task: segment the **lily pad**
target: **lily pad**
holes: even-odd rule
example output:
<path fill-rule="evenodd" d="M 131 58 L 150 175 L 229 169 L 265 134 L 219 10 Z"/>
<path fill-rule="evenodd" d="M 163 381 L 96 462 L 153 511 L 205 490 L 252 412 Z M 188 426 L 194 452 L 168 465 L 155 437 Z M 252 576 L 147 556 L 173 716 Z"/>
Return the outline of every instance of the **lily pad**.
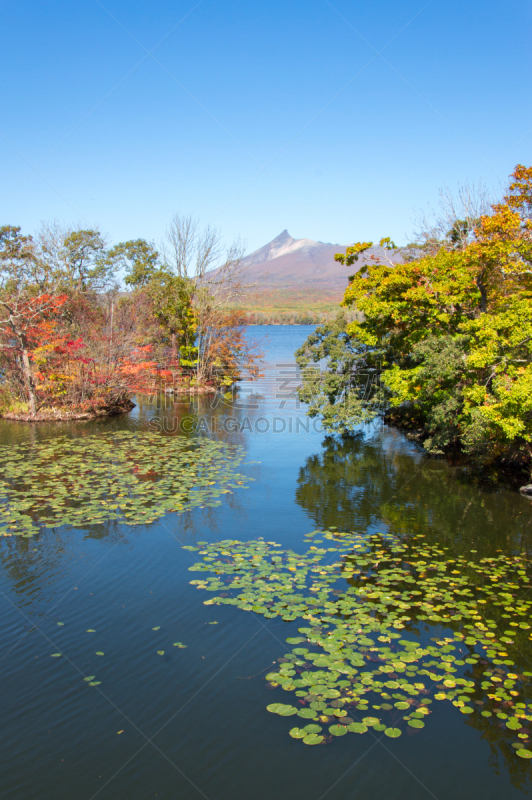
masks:
<path fill-rule="evenodd" d="M 333 540 L 336 563 L 328 563 L 329 551 L 315 545 L 304 555 L 261 540 L 246 542 L 235 540 L 203 545 L 204 561 L 193 566 L 193 571 L 203 573 L 195 585 L 214 594 L 206 603 L 235 605 L 271 619 L 303 619 L 298 635 L 287 640 L 296 647 L 279 659 L 279 668 L 266 673 L 266 681 L 286 692 L 292 691 L 312 708 L 288 711 L 310 719 L 320 715 L 322 719 L 353 731 L 364 732 L 370 727 L 396 739 L 399 728 L 381 723 L 376 717 L 365 717 L 362 723 L 352 722 L 353 708 L 367 714 L 369 709 L 405 712 L 409 727 L 422 730 L 431 711 L 431 691 L 435 700 L 451 702 L 465 715 L 472 714 L 477 703 L 487 725 L 499 724 L 494 712 L 505 722 L 507 734 L 519 730 L 527 711 L 527 677 L 516 665 L 508 648 L 517 636 L 529 636 L 512 615 L 532 614 L 532 598 L 526 598 L 532 573 L 524 556 L 499 555 L 491 560 L 448 559 L 445 549 L 412 536 L 398 539 L 388 534 L 350 534 L 329 530 L 323 533 L 323 539 Z M 499 639 L 497 620 L 501 612 L 490 604 L 494 600 L 505 607 L 511 628 Z M 416 623 L 433 630 L 431 639 L 416 636 Z M 496 572 L 502 594 L 494 594 L 490 582 Z M 514 719 L 512 707 L 524 709 Z"/>
<path fill-rule="evenodd" d="M 333 725 L 329 727 L 329 732 L 334 736 L 341 736 L 345 735 L 348 731 L 347 727 L 343 725 Z"/>
<path fill-rule="evenodd" d="M 362 734 L 367 732 L 368 728 L 365 724 L 358 722 L 353 722 L 355 723 L 351 723 L 348 727 L 349 731 L 350 731 L 354 733 Z"/>
<path fill-rule="evenodd" d="M 390 727 L 385 729 L 384 733 L 387 737 L 392 738 L 397 738 L 401 736 L 401 730 L 398 728 L 394 728 Z"/>
<path fill-rule="evenodd" d="M 302 740 L 304 744 L 309 745 L 317 745 L 322 742 L 324 737 L 318 734 L 312 733 L 306 735 Z"/>
<path fill-rule="evenodd" d="M 293 738 L 299 739 L 303 739 L 306 735 L 308 735 L 303 729 L 297 728 L 293 728 L 289 731 L 289 735 Z"/>
<path fill-rule="evenodd" d="M 85 527 L 88 522 L 122 521 L 126 524 L 145 524 L 170 512 L 181 513 L 199 505 L 216 505 L 220 503 L 219 496 L 244 485 L 249 479 L 235 471 L 244 456 L 243 449 L 204 437 L 192 439 L 138 431 L 114 431 L 93 436 L 68 437 L 59 435 L 50 440 L 0 447 L 2 478 L 0 486 L 0 534 L 28 536 L 38 532 L 41 527 L 53 528 L 63 524 Z"/>
<path fill-rule="evenodd" d="M 313 719 L 317 718 L 318 714 L 319 713 L 315 710 L 308 708 L 304 708 L 297 711 L 298 716 L 303 717 L 301 718 Z"/>
<path fill-rule="evenodd" d="M 290 705 L 279 704 L 275 712 L 273 712 L 281 716 L 291 716 L 297 714 L 297 709 Z M 268 710 L 272 710 L 269 707 Z"/>

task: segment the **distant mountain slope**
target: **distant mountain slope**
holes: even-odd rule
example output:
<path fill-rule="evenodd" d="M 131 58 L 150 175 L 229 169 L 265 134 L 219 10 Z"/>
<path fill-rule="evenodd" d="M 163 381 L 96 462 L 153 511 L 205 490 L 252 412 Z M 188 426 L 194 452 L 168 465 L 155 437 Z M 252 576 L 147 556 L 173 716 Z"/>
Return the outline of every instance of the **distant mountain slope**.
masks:
<path fill-rule="evenodd" d="M 334 260 L 334 255 L 340 252 L 345 253 L 346 245 L 318 242 L 308 239 L 295 239 L 285 230 L 270 242 L 244 258 L 242 264 L 245 270 L 245 280 L 268 289 L 285 289 L 289 288 L 323 290 L 328 293 L 332 292 L 341 296 L 347 285 L 349 275 L 357 271 L 357 265 L 347 267 Z M 369 253 L 380 253 L 380 248 L 373 248 Z"/>

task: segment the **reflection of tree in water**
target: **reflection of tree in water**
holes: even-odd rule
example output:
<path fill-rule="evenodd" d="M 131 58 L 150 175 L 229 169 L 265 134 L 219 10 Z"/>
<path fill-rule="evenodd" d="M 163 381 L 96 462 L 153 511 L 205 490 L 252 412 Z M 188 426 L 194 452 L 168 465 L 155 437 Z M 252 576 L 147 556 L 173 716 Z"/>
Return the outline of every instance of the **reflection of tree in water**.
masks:
<path fill-rule="evenodd" d="M 206 435 L 229 444 L 243 446 L 245 442 L 245 435 L 241 430 L 243 422 L 248 414 L 247 410 L 219 395 L 189 395 L 177 396 L 159 395 L 154 398 L 139 400 L 138 417 L 135 421 L 135 427 L 148 429 L 166 435 L 177 435 L 193 438 Z"/>
<path fill-rule="evenodd" d="M 437 642 L 449 641 L 449 650 L 457 647 L 462 665 L 465 658 L 476 657 L 476 663 L 463 669 L 463 677 L 474 684 L 474 690 L 467 693 L 466 705 L 477 705 L 477 711 L 491 712 L 492 716 L 482 716 L 478 713 L 463 715 L 461 721 L 481 732 L 483 740 L 488 743 L 491 751 L 489 763 L 497 774 L 506 769 L 514 786 L 521 789 L 531 782 L 530 762 L 517 756 L 511 742 L 516 740 L 516 730 L 507 728 L 506 723 L 518 709 L 528 718 L 521 718 L 521 731 L 525 740 L 524 747 L 530 749 L 530 733 L 532 726 L 532 644 L 529 638 L 529 629 L 513 628 L 513 643 L 504 644 L 505 650 L 499 650 L 497 661 L 483 650 L 480 657 L 475 655 L 475 646 L 464 640 L 451 639 L 450 634 L 463 632 L 464 621 L 447 620 L 441 627 L 427 620 L 426 615 L 420 618 L 413 605 L 408 612 L 409 620 L 403 619 L 405 631 L 420 639 L 420 631 Z M 466 586 L 481 598 L 477 609 L 480 613 L 476 617 L 464 618 L 470 623 L 476 620 L 498 620 L 501 632 L 511 619 L 513 625 L 518 618 L 514 604 L 519 606 L 520 598 L 526 599 L 528 589 L 526 584 L 517 589 L 508 575 L 506 590 L 506 601 L 489 589 L 490 576 L 468 566 L 462 566 L 460 572 L 468 578 Z M 439 579 L 426 580 L 426 560 L 416 565 L 412 559 L 421 543 L 419 538 L 404 537 L 405 544 L 414 546 L 404 554 L 402 563 L 396 566 L 409 571 L 415 579 L 416 599 L 420 602 L 436 602 L 436 597 L 443 601 L 442 587 L 446 584 L 441 580 L 456 564 L 455 554 L 446 551 L 447 569 L 438 569 Z M 379 548 L 388 556 L 373 562 L 369 571 L 363 571 L 359 577 L 348 578 L 349 584 L 366 591 L 371 584 L 378 588 L 380 569 L 389 567 L 394 553 L 380 541 Z M 511 674 L 515 679 L 512 689 L 506 685 L 505 680 Z M 457 686 L 452 692 L 460 698 L 464 697 Z M 370 657 L 372 648 L 358 648 Z M 397 588 L 399 583 L 391 581 L 389 586 Z M 438 581 L 438 595 L 432 592 L 436 592 L 434 580 Z M 444 684 L 438 689 L 449 693 Z M 502 693 L 497 697 L 494 693 L 497 688 Z M 468 598 L 472 599 L 475 595 L 468 591 Z M 438 711 L 437 707 L 432 706 L 432 711 Z M 491 680 L 493 675 L 496 679 L 496 684 Z M 519 686 L 520 692 L 512 692 Z M 399 676 L 390 674 L 393 679 Z"/>
<path fill-rule="evenodd" d="M 108 520 L 101 523 L 76 527 L 67 526 L 45 529 L 31 538 L 16 536 L 5 538 L 0 542 L 0 564 L 4 575 L 9 578 L 12 591 L 25 597 L 29 594 L 34 602 L 36 595 L 41 595 L 46 587 L 63 578 L 71 562 L 76 562 L 83 553 L 84 542 L 88 540 L 99 541 L 110 547 L 118 545 L 132 548 L 139 537 L 145 533 L 149 535 L 151 529 L 162 528 L 178 545 L 193 544 L 207 535 L 214 539 L 224 525 L 219 516 L 220 506 L 210 507 L 192 509 L 181 513 L 169 513 L 152 523 L 136 526 L 127 526 L 115 520 Z M 223 506 L 228 506 L 233 513 L 242 517 L 246 514 L 238 493 L 224 495 Z"/>
<path fill-rule="evenodd" d="M 456 553 L 476 548 L 483 555 L 491 555 L 498 547 L 504 552 L 521 552 L 529 543 L 532 504 L 515 492 L 502 489 L 492 490 L 470 481 L 463 480 L 444 461 L 426 457 L 399 432 L 386 430 L 372 441 L 359 437 L 325 439 L 322 452 L 308 458 L 299 475 L 296 500 L 310 515 L 318 527 L 336 526 L 341 530 L 368 531 L 382 530 L 399 535 L 424 533 L 428 541 L 447 545 Z"/>
<path fill-rule="evenodd" d="M 63 579 L 71 563 L 77 562 L 83 552 L 83 541 L 88 539 L 104 541 L 110 546 L 119 545 L 130 545 L 136 529 L 128 528 L 112 520 L 104 523 L 75 530 L 69 527 L 52 528 L 42 532 L 29 539 L 17 536 L 4 539 L 0 546 L 0 561 L 2 572 L 10 581 L 10 586 L 15 593 L 25 598 L 30 598 L 32 603 L 58 580 Z"/>
<path fill-rule="evenodd" d="M 54 584 L 64 578 L 70 568 L 84 553 L 84 541 L 98 541 L 109 548 L 116 545 L 133 547 L 139 536 L 146 534 L 156 528 L 162 529 L 179 544 L 191 544 L 206 537 L 216 537 L 223 526 L 219 511 L 225 507 L 244 524 L 245 509 L 235 489 L 231 494 L 223 495 L 221 506 L 196 508 L 179 513 L 169 513 L 154 522 L 137 526 L 127 526 L 115 520 L 107 520 L 92 524 L 88 521 L 81 527 L 62 526 L 43 530 L 30 539 L 17 536 L 1 539 L 0 544 L 0 566 L 13 591 L 20 599 L 22 606 L 31 605 L 38 599 L 49 595 Z M 215 409 L 211 409 L 211 397 L 194 397 L 187 403 L 169 404 L 169 408 L 155 412 L 153 406 L 139 403 L 141 413 L 138 421 L 126 415 L 89 422 L 73 422 L 35 426 L 0 421 L 0 440 L 2 445 L 39 444 L 58 435 L 79 439 L 117 431 L 146 430 L 151 415 L 158 414 L 160 419 L 167 419 L 169 429 L 180 415 L 195 417 L 213 415 L 218 417 L 220 435 L 215 438 L 233 445 L 243 444 L 244 436 L 223 430 L 223 418 L 228 415 L 239 416 L 242 410 L 231 410 L 227 405 L 219 404 Z M 195 439 L 195 433 L 189 433 L 186 438 Z"/>
<path fill-rule="evenodd" d="M 321 453 L 309 457 L 300 471 L 296 493 L 296 501 L 309 512 L 319 527 L 334 525 L 343 530 L 352 530 L 356 519 L 369 525 L 374 522 L 385 491 L 391 491 L 394 484 L 395 470 L 383 449 L 367 443 L 360 437 L 326 439 Z"/>
<path fill-rule="evenodd" d="M 489 764 L 496 774 L 500 775 L 502 771 L 506 770 L 513 786 L 519 789 L 530 787 L 531 782 L 530 761 L 518 758 L 510 742 L 505 736 L 505 723 L 496 717 L 483 717 L 476 715 L 465 716 L 462 721 L 482 734 L 481 738 L 488 743 L 490 749 Z M 478 677 L 466 672 L 464 676 L 473 679 L 482 680 L 481 676 L 488 667 L 482 663 L 478 669 L 482 672 Z M 529 695 L 528 700 L 532 699 Z"/>
<path fill-rule="evenodd" d="M 396 432 L 385 430 L 378 438 L 369 441 L 362 438 L 326 439 L 321 453 L 309 457 L 299 473 L 296 501 L 311 515 L 319 529 L 335 526 L 341 531 L 373 532 L 382 530 L 409 540 L 413 534 L 422 535 L 426 544 L 445 548 L 446 559 L 471 558 L 471 549 L 476 553 L 475 559 L 496 557 L 502 553 L 528 555 L 530 548 L 530 526 L 531 506 L 516 493 L 502 489 L 493 490 L 460 478 L 444 461 L 429 459 Z M 521 789 L 530 782 L 530 764 L 516 755 L 505 719 L 495 714 L 510 711 L 511 699 L 500 703 L 490 718 L 478 714 L 464 715 L 463 721 L 480 732 L 491 748 L 490 765 L 497 773 L 506 769 L 514 786 Z M 503 682 L 509 669 L 522 678 L 523 672 L 532 671 L 532 644 L 526 631 L 516 631 L 514 645 L 509 647 L 509 655 L 514 665 L 505 667 L 483 654 L 476 664 L 464 673 L 464 677 L 475 681 L 475 692 L 470 698 L 481 708 L 494 707 L 485 687 L 491 676 L 500 676 Z M 516 599 L 509 596 L 507 601 L 482 606 L 482 617 L 496 620 L 501 629 L 507 626 Z M 427 635 L 445 636 L 440 627 L 419 619 L 414 612 L 406 628 L 417 637 L 423 628 Z M 522 695 L 517 699 L 526 703 L 528 716 L 532 715 L 532 688 L 526 678 Z M 460 623 L 445 623 L 445 630 L 461 631 Z M 528 734 L 532 723 L 523 721 L 523 732 Z M 348 581 L 353 585 L 364 585 L 356 579 Z"/>
<path fill-rule="evenodd" d="M 0 562 L 2 573 L 7 577 L 14 592 L 24 597 L 31 595 L 32 602 L 56 581 L 63 579 L 71 562 L 76 562 L 83 553 L 85 540 L 99 541 L 109 547 L 118 545 L 133 548 L 139 537 L 156 529 L 163 529 L 178 545 L 193 544 L 205 537 L 215 538 L 224 526 L 219 514 L 221 508 L 227 506 L 243 525 L 247 513 L 238 496 L 236 492 L 224 496 L 222 507 L 199 507 L 180 513 L 169 513 L 154 522 L 136 526 L 127 526 L 115 520 L 109 520 L 96 524 L 87 524 L 82 527 L 65 526 L 45 529 L 31 538 L 15 536 L 0 541 Z"/>

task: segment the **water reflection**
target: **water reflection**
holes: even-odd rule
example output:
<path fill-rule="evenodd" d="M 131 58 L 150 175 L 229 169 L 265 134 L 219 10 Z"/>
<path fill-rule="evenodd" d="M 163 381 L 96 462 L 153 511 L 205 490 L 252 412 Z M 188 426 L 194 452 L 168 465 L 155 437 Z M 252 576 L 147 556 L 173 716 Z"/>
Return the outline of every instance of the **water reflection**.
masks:
<path fill-rule="evenodd" d="M 408 543 L 415 535 L 422 536 L 425 544 L 444 547 L 446 559 L 469 558 L 495 557 L 500 553 L 529 555 L 531 548 L 531 506 L 525 499 L 504 488 L 493 489 L 461 478 L 442 461 L 431 459 L 394 430 L 385 429 L 372 437 L 326 438 L 321 451 L 309 457 L 299 473 L 296 500 L 310 515 L 319 529 L 335 526 L 340 530 L 370 533 L 380 531 L 399 536 Z M 490 766 L 498 775 L 506 769 L 514 787 L 518 789 L 530 788 L 530 764 L 517 757 L 511 745 L 511 732 L 506 729 L 505 710 L 508 701 L 499 707 L 502 716 L 483 717 L 477 714 L 462 717 L 464 723 L 479 731 L 490 747 Z M 464 671 L 464 677 L 474 681 L 478 691 L 471 698 L 482 706 L 488 702 L 486 684 L 479 688 L 489 675 L 505 677 L 508 668 L 521 676 L 532 668 L 532 644 L 527 632 L 515 630 L 514 643 L 502 657 L 511 657 L 510 661 L 495 660 L 482 656 L 476 665 Z M 410 633 L 423 638 L 452 636 L 461 627 L 450 622 L 444 627 L 421 620 L 414 612 L 406 628 Z M 507 626 L 514 603 L 519 604 L 519 599 L 508 595 L 505 603 L 499 598 L 483 607 L 482 618 L 496 621 L 501 630 Z M 529 692 L 518 700 L 526 700 L 528 716 L 532 713 L 532 696 Z M 367 587 L 368 582 L 351 578 L 349 584 Z M 532 722 L 524 722 L 523 734 L 529 735 Z M 523 597 L 530 592 L 525 587 Z"/>
<path fill-rule="evenodd" d="M 128 527 L 109 521 L 81 529 L 49 529 L 31 539 L 14 538 L 0 542 L 2 591 L 39 625 L 46 620 L 52 637 L 62 635 L 69 654 L 89 673 L 102 672 L 103 688 L 150 732 L 178 708 L 190 709 L 169 726 L 163 749 L 196 779 L 208 797 L 269 798 L 287 792 L 311 795 L 326 775 L 347 774 L 347 778 L 330 792 L 330 800 L 348 800 L 368 784 L 368 796 L 384 799 L 390 796 L 390 785 L 400 800 L 417 796 L 418 785 L 401 783 L 402 767 L 387 780 L 389 755 L 375 747 L 360 772 L 350 771 L 359 744 L 304 753 L 276 743 L 270 720 L 264 720 L 265 692 L 261 670 L 279 655 L 279 642 L 297 631 L 297 621 L 264 631 L 252 615 L 235 616 L 232 609 L 208 610 L 190 583 L 188 554 L 178 546 L 204 540 L 289 537 L 295 550 L 310 528 L 333 525 L 348 530 L 423 533 L 427 541 L 450 547 L 449 556 L 477 548 L 479 556 L 528 549 L 531 506 L 526 499 L 501 489 L 494 492 L 460 480 L 444 461 L 431 460 L 399 433 L 390 429 L 348 440 L 328 440 L 320 447 L 321 437 L 254 435 L 260 420 L 291 419 L 305 422 L 304 411 L 287 407 L 274 381 L 270 390 L 252 385 L 255 397 L 242 393 L 215 403 L 212 397 L 139 398 L 131 415 L 88 422 L 60 423 L 60 434 L 75 437 L 122 430 L 158 429 L 170 436 L 208 435 L 233 445 L 243 445 L 260 464 L 245 469 L 256 481 L 247 492 L 226 495 L 222 506 L 169 515 L 151 525 Z M 28 636 L 26 650 L 17 648 L 20 620 L 7 602 L 0 642 L 4 665 L 6 716 L 4 732 L 11 755 L 6 793 L 13 797 L 69 798 L 92 794 L 101 788 L 102 763 L 119 777 L 100 796 L 146 797 L 161 780 L 160 796 L 194 797 L 196 792 L 176 785 L 174 771 L 162 782 L 160 753 L 150 759 L 149 750 L 129 769 L 118 772 L 133 752 L 131 739 L 115 734 L 125 725 L 107 720 L 93 694 L 82 685 L 75 697 L 66 686 L 67 665 L 49 656 L 54 649 L 44 642 L 42 654 Z M 448 799 L 443 751 L 459 762 L 460 747 L 445 744 L 468 733 L 463 723 L 478 730 L 492 749 L 490 773 L 481 748 L 464 757 L 480 792 L 488 797 L 516 796 L 505 777 L 523 789 L 530 766 L 506 746 L 502 719 L 448 719 L 439 726 L 436 713 L 432 729 L 405 741 L 407 758 L 430 764 L 436 795 Z M 58 424 L 28 425 L 0 420 L 0 441 L 6 445 L 58 436 Z M 98 627 L 98 647 L 111 655 L 99 662 L 87 628 Z M 530 646 L 525 636 L 519 644 L 523 659 L 514 658 L 519 670 L 526 669 Z M 58 788 L 57 754 L 72 766 Z M 67 623 L 61 628 L 47 618 L 51 610 Z M 481 681 L 487 663 L 470 667 Z M 168 643 L 155 644 L 155 638 L 168 630 Z M 185 651 L 171 646 L 178 639 L 190 645 Z M 433 636 L 433 632 L 420 620 L 422 635 Z M 229 669 L 221 678 L 208 683 L 220 669 Z M 27 771 L 29 752 L 37 767 Z M 248 681 L 235 679 L 240 675 L 258 676 Z M 459 740 L 474 748 L 472 737 Z M 278 363 L 290 360 L 281 352 Z M 221 624 L 208 626 L 214 616 Z M 206 735 L 205 720 L 213 722 Z M 198 698 L 189 708 L 190 695 Z"/>
<path fill-rule="evenodd" d="M 467 553 L 474 547 L 481 554 L 492 554 L 497 550 L 519 553 L 530 549 L 532 503 L 506 488 L 493 489 L 462 478 L 444 462 L 426 456 L 417 446 L 410 443 L 399 432 L 385 428 L 373 437 L 326 438 L 321 451 L 309 457 L 299 473 L 296 500 L 310 515 L 319 528 L 334 525 L 343 530 L 370 531 L 381 530 L 399 535 L 423 533 L 431 543 L 447 544 L 455 553 Z"/>

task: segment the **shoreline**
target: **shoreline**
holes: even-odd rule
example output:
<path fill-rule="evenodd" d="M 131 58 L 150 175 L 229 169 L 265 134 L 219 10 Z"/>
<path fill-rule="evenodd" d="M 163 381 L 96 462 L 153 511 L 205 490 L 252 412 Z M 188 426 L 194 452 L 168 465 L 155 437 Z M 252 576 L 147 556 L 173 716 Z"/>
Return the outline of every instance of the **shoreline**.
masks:
<path fill-rule="evenodd" d="M 76 420 L 91 420 L 113 416 L 130 412 L 136 405 L 132 400 L 125 400 L 120 403 L 83 410 L 79 409 L 73 409 L 69 411 L 57 408 L 47 409 L 40 411 L 35 415 L 25 412 L 7 412 L 0 415 L 0 419 L 4 419 L 13 421 L 32 422 L 60 422 Z"/>
<path fill-rule="evenodd" d="M 0 419 L 21 422 L 29 422 L 33 423 L 48 422 L 88 421 L 126 414 L 133 410 L 138 405 L 130 399 L 106 406 L 99 406 L 88 409 L 73 409 L 51 408 L 40 411 L 34 416 L 27 412 L 10 411 L 0 414 Z M 213 394 L 220 391 L 214 387 L 184 387 L 182 388 L 168 389 L 163 393 L 170 396 L 195 395 L 202 395 Z"/>
<path fill-rule="evenodd" d="M 519 462 L 515 459 L 500 459 L 486 465 L 476 463 L 457 448 L 450 448 L 440 453 L 431 453 L 423 448 L 423 442 L 430 434 L 414 419 L 391 412 L 387 412 L 383 417 L 383 422 L 390 427 L 396 429 L 405 435 L 407 439 L 418 444 L 423 450 L 426 456 L 435 459 L 444 459 L 451 468 L 458 470 L 465 479 L 477 480 L 489 485 L 509 488 L 520 493 L 524 496 L 530 497 L 532 493 L 521 491 L 532 483 L 531 472 L 531 462 L 526 460 Z"/>

